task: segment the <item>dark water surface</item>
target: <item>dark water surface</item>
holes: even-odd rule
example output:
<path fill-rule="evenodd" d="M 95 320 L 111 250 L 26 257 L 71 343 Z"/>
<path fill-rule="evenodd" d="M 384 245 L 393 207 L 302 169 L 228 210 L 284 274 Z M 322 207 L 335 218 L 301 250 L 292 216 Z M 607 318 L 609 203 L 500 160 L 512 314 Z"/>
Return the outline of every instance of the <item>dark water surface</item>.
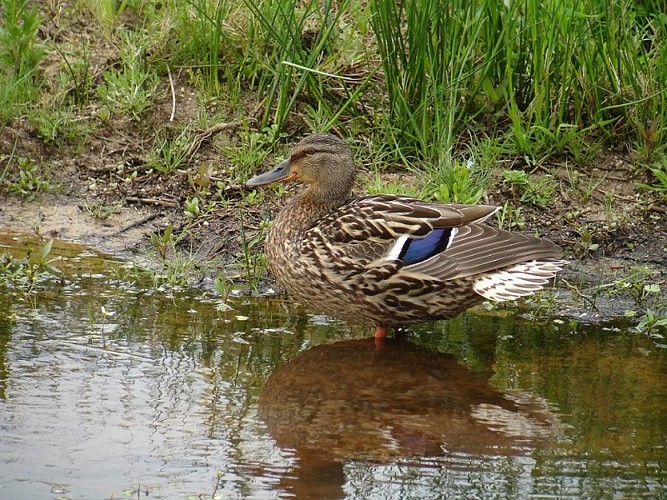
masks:
<path fill-rule="evenodd" d="M 454 320 L 418 326 L 407 340 L 376 345 L 368 331 L 312 315 L 287 300 L 231 298 L 232 311 L 219 312 L 217 298 L 201 292 L 178 293 L 131 286 L 106 272 L 75 271 L 76 279 L 50 282 L 29 299 L 0 284 L 0 499 L 139 498 L 485 498 L 667 498 L 667 353 L 643 336 L 617 325 L 589 325 L 551 318 L 529 320 L 525 315 L 471 312 Z M 87 269 L 100 258 L 79 258 L 75 247 L 68 255 L 71 266 Z"/>

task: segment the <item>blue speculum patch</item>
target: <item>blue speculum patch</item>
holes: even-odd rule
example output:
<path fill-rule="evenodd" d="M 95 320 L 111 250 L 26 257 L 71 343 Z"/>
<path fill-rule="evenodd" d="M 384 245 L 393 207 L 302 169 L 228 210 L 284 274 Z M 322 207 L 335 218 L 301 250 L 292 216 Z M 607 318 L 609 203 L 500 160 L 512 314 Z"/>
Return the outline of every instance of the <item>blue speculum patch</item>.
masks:
<path fill-rule="evenodd" d="M 441 229 L 436 229 L 426 236 L 419 239 L 408 239 L 406 242 L 399 255 L 399 259 L 406 265 L 412 264 L 426 260 L 435 255 L 445 250 L 448 246 L 451 238 L 452 228 L 445 228 Z"/>

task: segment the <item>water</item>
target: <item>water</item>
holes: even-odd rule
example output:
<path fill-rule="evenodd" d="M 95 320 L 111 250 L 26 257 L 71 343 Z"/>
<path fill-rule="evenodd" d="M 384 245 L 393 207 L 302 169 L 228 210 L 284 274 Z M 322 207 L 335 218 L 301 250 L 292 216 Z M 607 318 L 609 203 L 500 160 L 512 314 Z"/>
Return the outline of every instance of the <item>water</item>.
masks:
<path fill-rule="evenodd" d="M 104 256 L 93 255 L 74 245 L 57 250 L 69 259 L 59 264 L 78 277 L 40 285 L 31 298 L 0 287 L 0 499 L 139 498 L 559 498 L 666 498 L 667 354 L 645 337 L 618 325 L 587 325 L 550 318 L 530 320 L 521 314 L 473 312 L 453 320 L 419 326 L 406 341 L 375 345 L 369 331 L 310 314 L 286 298 L 231 299 L 232 310 L 219 312 L 217 298 L 203 293 L 158 291 L 114 279 Z"/>

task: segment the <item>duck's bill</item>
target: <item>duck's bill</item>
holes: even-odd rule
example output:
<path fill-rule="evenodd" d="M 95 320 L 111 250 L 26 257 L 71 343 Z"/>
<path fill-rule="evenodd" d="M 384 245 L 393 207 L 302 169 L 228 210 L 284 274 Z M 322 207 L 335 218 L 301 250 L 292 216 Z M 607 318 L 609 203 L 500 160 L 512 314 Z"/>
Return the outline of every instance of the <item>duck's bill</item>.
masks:
<path fill-rule="evenodd" d="M 250 179 L 246 182 L 246 186 L 250 188 L 258 187 L 277 182 L 284 182 L 289 181 L 295 178 L 296 174 L 290 172 L 290 166 L 289 159 L 284 161 L 270 171 L 256 176 Z"/>

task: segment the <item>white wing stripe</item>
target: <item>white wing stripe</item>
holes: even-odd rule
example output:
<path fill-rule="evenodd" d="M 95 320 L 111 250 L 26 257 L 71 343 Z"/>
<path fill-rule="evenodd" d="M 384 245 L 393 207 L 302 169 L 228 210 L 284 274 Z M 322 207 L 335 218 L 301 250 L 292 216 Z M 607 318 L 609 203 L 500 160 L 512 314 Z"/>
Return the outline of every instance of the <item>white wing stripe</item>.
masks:
<path fill-rule="evenodd" d="M 407 242 L 409 236 L 402 236 L 397 239 L 396 243 L 392 246 L 386 256 L 386 260 L 398 260 L 400 254 L 404 246 Z"/>

